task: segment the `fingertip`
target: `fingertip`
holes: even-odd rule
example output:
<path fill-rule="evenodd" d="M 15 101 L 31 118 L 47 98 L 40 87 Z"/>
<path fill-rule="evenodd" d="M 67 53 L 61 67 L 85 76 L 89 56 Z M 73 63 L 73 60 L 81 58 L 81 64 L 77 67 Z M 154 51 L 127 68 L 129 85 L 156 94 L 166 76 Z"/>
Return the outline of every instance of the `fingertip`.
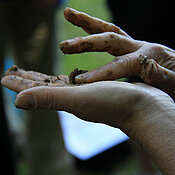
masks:
<path fill-rule="evenodd" d="M 72 11 L 77 11 L 75 9 L 68 7 L 67 6 L 64 10 L 65 13 Z"/>
<path fill-rule="evenodd" d="M 66 53 L 64 48 L 66 47 L 64 47 L 65 45 L 65 41 L 63 41 L 59 43 L 59 48 L 65 55 Z"/>
<path fill-rule="evenodd" d="M 4 76 L 1 80 L 1 85 L 3 85 L 4 87 L 5 83 L 5 78 Z"/>
<path fill-rule="evenodd" d="M 66 40 L 59 43 L 59 47 L 61 51 L 65 54 L 70 54 L 77 53 L 76 48 L 77 50 L 76 43 L 77 42 L 76 39 L 68 39 L 70 40 Z"/>
<path fill-rule="evenodd" d="M 85 83 L 88 82 L 90 75 L 89 73 L 83 73 L 85 74 L 81 74 L 75 77 L 75 82 L 79 84 L 81 83 Z"/>
<path fill-rule="evenodd" d="M 69 19 L 69 15 L 71 11 L 71 8 L 67 7 L 64 9 L 64 16 L 68 21 Z"/>
<path fill-rule="evenodd" d="M 18 92 L 19 92 L 19 88 L 15 86 L 17 85 L 16 84 L 15 80 L 16 76 L 14 75 L 8 75 L 4 77 L 1 79 L 1 85 L 13 91 Z"/>
<path fill-rule="evenodd" d="M 36 90 L 41 87 L 31 87 L 33 88 L 26 89 L 18 93 L 15 100 L 15 106 L 18 108 L 27 110 L 32 109 L 34 109 L 36 104 L 36 99 L 35 88 Z"/>
<path fill-rule="evenodd" d="M 76 10 L 72 8 L 68 7 L 67 6 L 64 10 L 64 14 L 65 18 L 69 21 L 71 18 L 75 17 L 74 12 L 75 14 Z"/>
<path fill-rule="evenodd" d="M 36 97 L 30 94 L 28 95 L 24 95 L 21 94 L 17 95 L 17 96 L 15 100 L 15 105 L 17 108 L 29 110 L 27 109 L 34 109 L 35 107 L 36 102 L 35 98 Z"/>
<path fill-rule="evenodd" d="M 67 6 L 64 10 L 64 14 L 67 14 L 70 10 L 69 6 L 68 8 Z"/>
<path fill-rule="evenodd" d="M 82 74 L 79 75 L 75 77 L 75 82 L 79 84 L 83 82 L 84 82 L 84 75 Z"/>

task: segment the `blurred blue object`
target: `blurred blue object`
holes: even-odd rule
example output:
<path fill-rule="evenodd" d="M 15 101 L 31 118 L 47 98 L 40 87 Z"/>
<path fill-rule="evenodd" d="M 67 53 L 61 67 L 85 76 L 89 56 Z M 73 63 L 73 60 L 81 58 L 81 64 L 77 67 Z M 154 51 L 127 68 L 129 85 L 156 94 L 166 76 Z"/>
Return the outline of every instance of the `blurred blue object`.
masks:
<path fill-rule="evenodd" d="M 82 160 L 86 160 L 91 158 L 127 140 L 128 140 L 128 136 L 126 135 L 120 130 L 103 124 L 95 123 L 84 121 L 67 112 L 59 111 L 60 119 L 63 132 L 63 134 L 65 145 L 68 151 L 76 157 Z"/>
<path fill-rule="evenodd" d="M 14 104 L 15 98 L 17 94 L 17 93 L 14 92 L 8 89 L 3 87 L 4 96 L 5 102 L 5 110 L 7 114 L 7 117 L 10 129 L 11 130 L 18 133 L 22 132 L 23 125 L 22 110 L 16 108 Z M 5 57 L 4 68 L 4 72 L 11 67 L 14 63 L 13 57 L 11 56 L 7 56 Z"/>
<path fill-rule="evenodd" d="M 11 67 L 14 63 L 13 57 L 9 56 L 8 55 L 5 59 L 4 66 L 4 72 Z M 5 93 L 6 93 L 10 100 L 11 99 L 13 102 L 15 99 L 16 93 L 6 88 L 4 88 Z"/>

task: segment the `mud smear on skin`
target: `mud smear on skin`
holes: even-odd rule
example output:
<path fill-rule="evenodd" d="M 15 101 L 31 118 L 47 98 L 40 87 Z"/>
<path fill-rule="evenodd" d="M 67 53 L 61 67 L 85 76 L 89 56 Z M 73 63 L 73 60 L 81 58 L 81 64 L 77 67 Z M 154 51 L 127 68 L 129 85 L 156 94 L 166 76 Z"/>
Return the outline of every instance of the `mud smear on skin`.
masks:
<path fill-rule="evenodd" d="M 61 83 L 60 86 L 61 84 L 66 86 L 67 85 L 78 85 L 78 83 L 76 83 L 75 78 L 78 75 L 88 72 L 87 70 L 80 70 L 77 68 L 75 68 L 70 74 L 69 76 L 63 75 L 59 75 L 55 76 L 53 75 L 49 75 L 43 74 L 38 72 L 30 71 L 29 75 L 31 75 L 31 78 L 30 76 L 29 80 L 33 80 L 39 83 L 43 83 L 42 82 L 46 85 L 49 83 Z M 9 68 L 7 72 L 12 72 L 9 74 L 14 75 L 21 74 L 20 71 L 24 71 L 24 69 L 17 67 L 19 66 L 14 65 L 10 68 Z M 27 78 L 28 80 L 28 77 L 22 77 L 25 79 Z M 27 70 L 25 73 L 27 74 Z"/>

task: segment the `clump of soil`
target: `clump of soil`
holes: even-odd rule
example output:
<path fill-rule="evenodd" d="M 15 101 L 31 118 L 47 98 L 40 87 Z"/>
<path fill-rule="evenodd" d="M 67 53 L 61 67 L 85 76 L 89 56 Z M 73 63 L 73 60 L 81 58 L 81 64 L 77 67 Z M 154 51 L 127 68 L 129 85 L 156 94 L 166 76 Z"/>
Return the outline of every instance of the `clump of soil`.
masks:
<path fill-rule="evenodd" d="M 85 70 L 78 70 L 78 68 L 75 69 L 70 73 L 69 78 L 69 82 L 72 84 L 76 84 L 75 79 L 76 76 L 87 72 L 89 71 Z"/>
<path fill-rule="evenodd" d="M 44 81 L 44 82 L 49 83 L 51 82 L 51 80 L 46 78 Z"/>

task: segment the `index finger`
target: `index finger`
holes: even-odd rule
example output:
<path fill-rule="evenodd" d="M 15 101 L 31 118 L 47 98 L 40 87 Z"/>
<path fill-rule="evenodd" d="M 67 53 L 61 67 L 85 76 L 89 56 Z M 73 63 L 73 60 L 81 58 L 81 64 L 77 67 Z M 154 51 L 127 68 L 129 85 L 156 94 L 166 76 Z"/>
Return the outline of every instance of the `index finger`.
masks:
<path fill-rule="evenodd" d="M 68 8 L 65 8 L 64 13 L 65 18 L 70 22 L 75 25 L 82 28 L 85 31 L 90 34 L 94 34 L 106 32 L 113 32 L 126 36 L 130 38 L 130 36 L 121 29 L 115 25 L 111 23 L 104 21 L 98 18 L 93 17 L 85 13 L 77 11 L 77 10 L 70 8 L 66 7 Z"/>

